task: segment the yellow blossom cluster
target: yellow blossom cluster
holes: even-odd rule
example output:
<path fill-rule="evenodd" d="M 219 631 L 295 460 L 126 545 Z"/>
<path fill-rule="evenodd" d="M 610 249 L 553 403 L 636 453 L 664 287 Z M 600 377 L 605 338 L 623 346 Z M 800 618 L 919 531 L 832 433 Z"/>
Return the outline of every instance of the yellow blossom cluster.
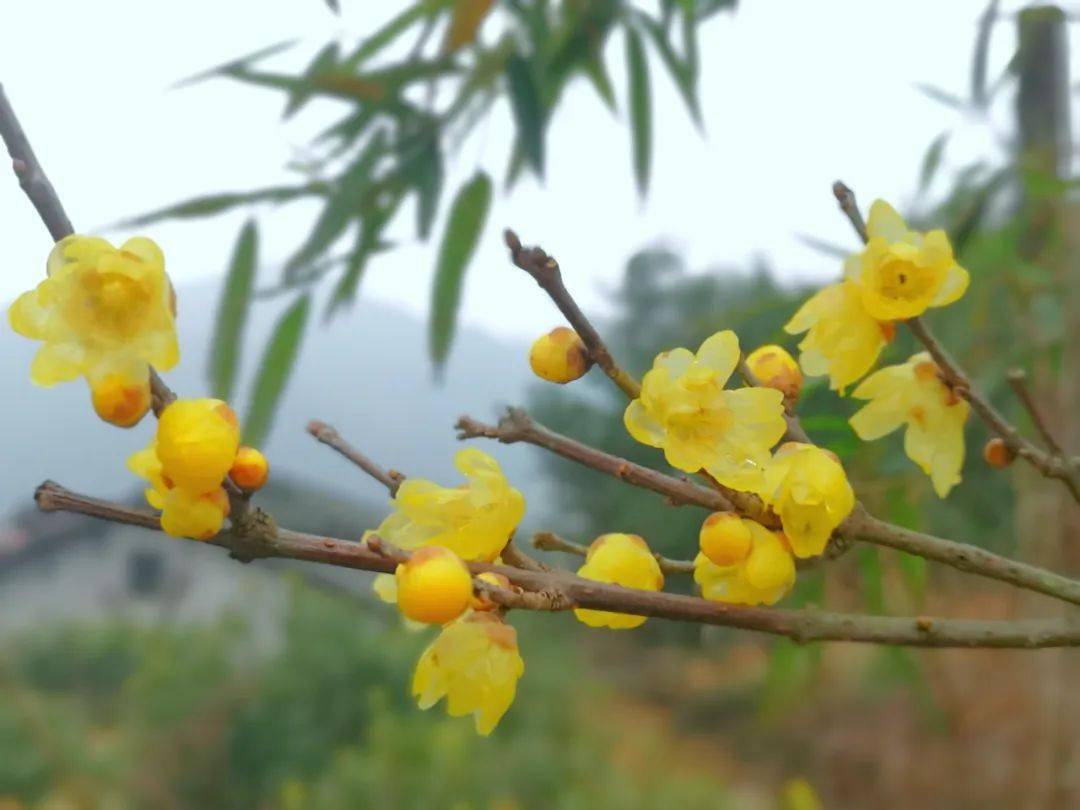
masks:
<path fill-rule="evenodd" d="M 129 457 L 127 464 L 129 470 L 151 483 L 144 495 L 151 506 L 162 511 L 162 530 L 173 536 L 205 540 L 217 535 L 229 511 L 229 500 L 222 484 L 242 456 L 241 468 L 247 473 L 253 466 L 260 471 L 260 484 L 266 480 L 266 460 L 255 448 L 241 448 L 238 420 L 228 404 L 216 399 L 176 400 L 162 411 L 154 438 L 147 447 Z"/>
<path fill-rule="evenodd" d="M 872 205 L 866 226 L 868 239 L 865 249 L 845 260 L 843 280 L 820 291 L 807 301 L 784 328 L 791 334 L 808 333 L 800 344 L 802 368 L 810 376 L 829 375 L 832 388 L 842 391 L 871 370 L 884 346 L 891 340 L 895 332 L 894 322 L 916 317 L 929 308 L 950 305 L 963 295 L 969 283 L 969 274 L 955 260 L 947 235 L 941 229 L 925 233 L 910 230 L 901 216 L 885 201 L 877 200 Z"/>
<path fill-rule="evenodd" d="M 700 550 L 694 561 L 694 578 L 706 599 L 734 604 L 774 604 L 788 592 L 795 582 L 796 574 L 791 548 L 783 534 L 768 529 L 756 522 L 730 513 L 713 513 L 703 524 L 699 537 Z"/>
<path fill-rule="evenodd" d="M 175 300 L 160 248 L 150 239 L 139 237 L 128 240 L 118 249 L 100 237 L 72 235 L 56 243 L 47 261 L 47 277 L 32 290 L 21 295 L 8 310 L 10 324 L 17 333 L 42 342 L 30 368 L 31 379 L 38 385 L 49 386 L 83 376 L 89 382 L 93 407 L 102 420 L 127 428 L 139 422 L 150 406 L 150 365 L 165 371 L 177 364 L 179 353 L 174 320 Z"/>
<path fill-rule="evenodd" d="M 970 282 L 969 273 L 956 262 L 949 239 L 942 229 L 923 233 L 911 230 L 901 216 L 887 203 L 879 199 L 872 205 L 866 226 L 868 239 L 864 249 L 845 260 L 843 281 L 820 290 L 802 306 L 784 328 L 791 334 L 807 333 L 800 345 L 802 371 L 811 376 L 829 375 L 831 387 L 842 392 L 872 370 L 884 346 L 894 337 L 895 323 L 922 315 L 929 308 L 947 306 L 962 297 Z M 871 400 L 850 422 L 858 435 L 865 440 L 877 439 L 906 423 L 905 452 L 930 476 L 936 493 L 943 498 L 959 480 L 964 453 L 963 430 L 969 407 L 947 386 L 930 357 L 919 355 L 905 363 L 884 368 L 867 378 L 853 393 L 856 398 Z"/>

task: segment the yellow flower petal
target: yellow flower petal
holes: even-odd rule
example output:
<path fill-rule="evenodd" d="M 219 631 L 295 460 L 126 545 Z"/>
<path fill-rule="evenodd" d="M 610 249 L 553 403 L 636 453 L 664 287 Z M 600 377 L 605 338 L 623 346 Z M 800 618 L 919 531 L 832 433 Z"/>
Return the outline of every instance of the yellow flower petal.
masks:
<path fill-rule="evenodd" d="M 900 214 L 887 202 L 881 199 L 876 199 L 871 206 L 866 224 L 868 234 L 871 238 L 876 237 L 882 237 L 891 242 L 905 241 L 909 231 L 907 224 Z"/>

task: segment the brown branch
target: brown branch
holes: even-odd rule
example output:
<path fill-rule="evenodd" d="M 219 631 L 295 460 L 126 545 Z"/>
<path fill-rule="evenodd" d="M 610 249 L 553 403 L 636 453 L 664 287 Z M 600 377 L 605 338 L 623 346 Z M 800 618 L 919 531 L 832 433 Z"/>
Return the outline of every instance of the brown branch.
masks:
<path fill-rule="evenodd" d="M 460 438 L 489 438 L 505 443 L 523 442 L 541 447 L 578 463 L 638 486 L 667 496 L 672 504 L 691 504 L 715 511 L 734 511 L 770 525 L 775 524 L 775 515 L 761 515 L 764 508 L 759 499 L 746 493 L 733 493 L 741 498 L 734 504 L 722 493 L 657 472 L 588 446 L 543 427 L 518 409 L 511 409 L 497 426 L 484 425 L 464 415 L 457 423 Z M 843 540 L 854 540 L 896 549 L 947 565 L 965 572 L 1000 581 L 1075 604 L 1080 604 L 1080 582 L 982 549 L 972 545 L 910 530 L 876 519 L 859 504 L 837 530 L 825 556 L 835 556 L 843 551 Z"/>
<path fill-rule="evenodd" d="M 59 241 L 75 231 L 50 181 L 42 168 L 20 123 L 4 92 L 4 88 L 0 84 L 0 135 L 12 160 L 12 167 L 22 189 L 33 205 L 49 232 L 54 242 Z"/>
<path fill-rule="evenodd" d="M 565 572 L 540 572 L 480 562 L 469 563 L 473 574 L 491 570 L 505 576 L 519 591 L 478 585 L 492 600 L 504 607 L 560 611 L 575 608 L 605 610 L 673 620 L 732 627 L 787 637 L 800 642 L 833 640 L 924 647 L 1031 648 L 1080 646 L 1080 629 L 1061 619 L 1009 621 L 959 620 L 928 617 L 902 618 L 829 613 L 816 610 L 790 610 L 729 605 L 671 593 L 643 591 L 590 581 Z M 270 519 L 263 516 L 209 541 L 244 560 L 274 557 L 296 559 L 361 570 L 391 573 L 408 555 L 373 538 L 367 544 L 277 528 Z M 161 528 L 156 514 L 77 494 L 51 481 L 40 486 L 34 496 L 42 511 L 66 511 L 152 529 Z"/>
<path fill-rule="evenodd" d="M 618 365 L 597 331 L 579 307 L 564 285 L 560 268 L 556 260 L 539 247 L 524 248 L 515 232 L 507 228 L 503 234 L 514 264 L 529 274 L 550 297 L 582 340 L 591 358 L 604 372 L 631 400 L 640 396 L 640 383 Z"/>
<path fill-rule="evenodd" d="M 1046 477 L 1061 480 L 1070 491 L 1076 501 L 1080 503 L 1080 468 L 1062 454 L 1044 451 L 1020 435 L 1019 431 L 974 386 L 971 379 L 933 334 L 929 327 L 920 316 L 905 321 L 911 332 L 925 347 L 939 368 L 944 381 L 959 395 L 963 397 L 991 431 L 1001 438 L 1009 452 L 1025 459 Z M 867 233 L 852 190 L 838 180 L 832 189 L 841 207 L 864 242 L 867 241 Z"/>
<path fill-rule="evenodd" d="M 1032 423 L 1040 435 L 1047 449 L 1054 455 L 1058 457 L 1064 457 L 1064 450 L 1053 434 L 1028 385 L 1026 372 L 1020 368 L 1013 368 L 1006 373 L 1006 377 L 1015 394 L 1022 404 L 1030 417 Z"/>
<path fill-rule="evenodd" d="M 862 242 L 865 243 L 869 241 L 869 237 L 866 225 L 856 201 L 854 193 L 847 185 L 838 180 L 834 182 L 832 190 L 841 210 L 846 216 Z"/>
<path fill-rule="evenodd" d="M 313 420 L 307 425 L 307 430 L 315 439 L 331 448 L 350 461 L 370 476 L 387 488 L 392 496 L 396 494 L 397 490 L 406 477 L 398 473 L 385 470 L 342 438 L 336 429 L 329 425 L 318 420 Z"/>

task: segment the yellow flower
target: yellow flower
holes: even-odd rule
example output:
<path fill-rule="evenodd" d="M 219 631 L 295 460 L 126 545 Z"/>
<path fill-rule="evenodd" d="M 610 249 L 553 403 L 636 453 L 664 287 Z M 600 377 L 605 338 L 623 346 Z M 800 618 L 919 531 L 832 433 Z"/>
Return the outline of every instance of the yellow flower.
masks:
<path fill-rule="evenodd" d="M 218 533 L 229 510 L 229 502 L 226 494 L 220 486 L 202 493 L 171 486 L 163 471 L 162 462 L 156 453 L 156 442 L 130 456 L 126 462 L 129 470 L 147 480 L 151 486 L 144 493 L 149 506 L 161 510 L 162 529 L 169 535 L 200 540 L 210 539 Z"/>
<path fill-rule="evenodd" d="M 461 616 L 469 606 L 473 595 L 472 578 L 468 569 L 459 557 L 450 550 L 440 546 L 428 546 L 415 551 L 408 561 L 397 566 L 395 573 L 396 585 L 396 601 L 399 609 L 404 616 L 415 621 L 431 624 L 444 624 Z"/>
<path fill-rule="evenodd" d="M 813 445 L 790 442 L 780 447 L 767 467 L 765 473 L 765 486 L 757 493 L 780 517 L 784 532 L 795 555 L 802 558 L 822 554 L 833 531 L 850 513 L 854 506 L 855 498 L 842 466 L 833 454 Z"/>
<path fill-rule="evenodd" d="M 697 555 L 694 561 L 694 578 L 706 599 L 733 604 L 774 604 L 788 592 L 795 582 L 796 572 L 791 552 L 782 535 L 748 519 L 734 518 L 740 521 L 750 541 L 742 557 L 728 565 L 718 565 L 707 556 L 704 550 Z"/>
<path fill-rule="evenodd" d="M 953 303 L 963 295 L 969 284 L 969 273 L 955 261 L 949 239 L 943 230 L 934 230 L 924 234 L 910 230 L 901 216 L 884 200 L 873 202 L 867 222 L 868 243 L 862 252 L 850 258 L 845 266 L 847 274 L 859 282 L 865 307 L 872 316 L 880 320 L 908 319 L 922 314 L 927 308 L 944 306 Z"/>
<path fill-rule="evenodd" d="M 650 591 L 658 591 L 663 587 L 664 578 L 657 561 L 642 538 L 632 534 L 612 533 L 599 536 L 590 546 L 585 563 L 578 571 L 578 576 L 594 581 Z M 616 629 L 628 629 L 638 627 L 646 621 L 646 617 L 637 615 L 586 609 L 574 609 L 578 620 L 589 626 Z"/>
<path fill-rule="evenodd" d="M 108 394 L 96 390 L 95 383 L 126 386 L 147 386 L 150 365 L 166 371 L 180 359 L 174 321 L 172 289 L 164 270 L 164 257 L 156 244 L 147 238 L 131 238 L 118 249 L 102 238 L 72 235 L 55 244 L 47 264 L 48 276 L 35 289 L 20 295 L 7 312 L 12 328 L 21 335 L 43 342 L 31 366 L 31 380 L 43 387 L 85 376 L 95 390 L 95 398 L 109 399 Z"/>
<path fill-rule="evenodd" d="M 817 793 L 809 782 L 802 777 L 788 780 L 782 788 L 780 796 L 780 810 L 822 810 L 823 805 Z"/>
<path fill-rule="evenodd" d="M 147 447 L 129 457 L 127 465 L 130 470 L 151 483 L 145 494 L 150 506 L 162 510 L 162 528 L 169 535 L 205 540 L 217 534 L 229 509 L 228 499 L 221 485 L 233 464 L 239 444 L 239 429 L 235 415 L 223 401 L 212 399 L 176 400 L 161 413 L 155 437 Z"/>
<path fill-rule="evenodd" d="M 445 626 L 435 640 L 424 652 L 418 662 L 413 679 L 412 691 L 421 709 L 428 709 L 443 698 L 447 697 L 447 713 L 454 717 L 473 714 L 477 732 L 484 736 L 490 734 L 513 701 L 518 680 L 524 672 L 524 663 L 519 654 L 515 630 L 494 613 L 470 613 Z"/>
<path fill-rule="evenodd" d="M 580 378 L 588 371 L 592 363 L 583 342 L 576 332 L 566 327 L 558 327 L 543 335 L 534 342 L 530 350 L 529 357 L 530 365 L 534 373 L 542 379 L 559 384 L 565 384 Z"/>
<path fill-rule="evenodd" d="M 808 333 L 799 345 L 801 370 L 809 376 L 830 376 L 830 388 L 841 392 L 868 372 L 873 366 L 883 348 L 895 335 L 895 328 L 892 324 L 876 320 L 866 311 L 858 284 L 850 279 L 840 283 L 824 287 L 804 303 L 783 329 L 790 334 Z"/>
<path fill-rule="evenodd" d="M 757 348 L 746 357 L 747 366 L 761 385 L 780 390 L 788 400 L 797 400 L 801 391 L 803 380 L 798 364 L 782 346 L 770 344 Z"/>
<path fill-rule="evenodd" d="M 525 512 L 525 500 L 521 493 L 508 483 L 496 461 L 480 450 L 468 448 L 456 453 L 454 464 L 469 482 L 464 486 L 450 489 L 422 479 L 410 478 L 403 482 L 391 503 L 395 511 L 376 529 L 376 533 L 388 542 L 403 549 L 412 550 L 428 545 L 444 546 L 466 560 L 494 560 L 503 549 Z"/>
<path fill-rule="evenodd" d="M 644 377 L 641 396 L 630 403 L 624 414 L 624 422 L 631 435 L 638 441 L 664 450 L 667 461 L 675 468 L 692 473 L 704 469 L 723 484 L 738 489 L 751 489 L 759 481 L 762 467 L 768 461 L 769 451 L 786 430 L 781 392 L 770 388 L 744 388 L 726 391 L 723 387 L 737 365 L 740 353 L 737 336 L 731 331 L 721 331 L 706 340 L 695 355 L 683 347 L 658 354 L 651 369 Z"/>
<path fill-rule="evenodd" d="M 955 484 L 959 483 L 965 453 L 963 432 L 970 406 L 941 380 L 937 367 L 927 353 L 918 353 L 903 364 L 884 368 L 867 378 L 853 393 L 856 398 L 871 400 L 849 420 L 856 433 L 866 441 L 877 439 L 906 424 L 905 452 L 930 477 L 937 496 L 944 498 Z"/>

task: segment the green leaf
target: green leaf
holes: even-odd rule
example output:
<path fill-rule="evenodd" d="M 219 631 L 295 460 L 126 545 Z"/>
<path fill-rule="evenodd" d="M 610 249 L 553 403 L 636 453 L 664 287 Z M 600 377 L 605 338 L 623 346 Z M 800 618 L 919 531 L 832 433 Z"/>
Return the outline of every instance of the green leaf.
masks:
<path fill-rule="evenodd" d="M 923 83 L 919 83 L 915 85 L 918 90 L 929 98 L 943 105 L 959 111 L 967 110 L 968 105 L 964 100 L 955 95 L 934 86 Z"/>
<path fill-rule="evenodd" d="M 339 43 L 331 42 L 319 51 L 308 66 L 300 80 L 302 84 L 296 91 L 290 94 L 282 117 L 286 119 L 291 117 L 297 112 L 310 100 L 316 89 L 315 83 L 318 78 L 333 71 L 337 68 L 340 52 Z"/>
<path fill-rule="evenodd" d="M 300 186 L 277 186 L 245 192 L 225 192 L 193 198 L 117 223 L 109 227 L 122 228 L 140 227 L 168 219 L 181 219 L 212 216 L 240 206 L 262 202 L 281 203 L 309 196 L 324 196 L 329 189 L 325 182 L 313 182 Z"/>
<path fill-rule="evenodd" d="M 949 132 L 943 132 L 931 143 L 924 157 L 920 171 L 919 192 L 924 192 L 930 185 L 940 165 L 949 136 Z"/>
<path fill-rule="evenodd" d="M 361 204 L 364 193 L 371 184 L 373 173 L 379 161 L 386 155 L 387 141 L 385 133 L 380 131 L 371 138 L 352 165 L 346 170 L 339 180 L 337 190 L 330 198 L 304 242 L 287 263 L 285 269 L 286 276 L 294 275 L 298 270 L 323 254 L 342 234 L 350 222 L 361 214 Z"/>
<path fill-rule="evenodd" d="M 173 89 L 177 89 L 201 82 L 211 78 L 227 75 L 231 72 L 249 65 L 257 61 L 286 50 L 296 44 L 300 40 L 294 39 L 282 41 L 255 51 L 239 58 L 204 71 L 182 80 L 173 85 Z"/>
<path fill-rule="evenodd" d="M 346 69 L 354 69 L 392 43 L 402 34 L 415 24 L 433 15 L 450 6 L 454 0 L 427 0 L 415 4 L 391 20 L 384 26 L 362 42 L 345 63 Z"/>
<path fill-rule="evenodd" d="M 683 98 L 684 102 L 694 121 L 699 127 L 703 123 L 696 88 L 696 72 L 688 60 L 684 62 L 676 53 L 665 30 L 659 23 L 642 13 L 639 18 L 653 42 L 657 52 L 665 64 L 671 77 Z"/>
<path fill-rule="evenodd" d="M 257 447 L 263 444 L 269 432 L 277 405 L 285 388 L 299 352 L 300 342 L 305 330 L 310 308 L 310 296 L 304 295 L 293 304 L 279 320 L 264 352 L 254 386 L 252 397 L 243 427 L 244 443 Z"/>
<path fill-rule="evenodd" d="M 613 85 L 604 60 L 601 54 L 594 54 L 586 60 L 584 67 L 585 73 L 596 91 L 608 108 L 614 112 L 617 108 L 617 102 Z"/>
<path fill-rule="evenodd" d="M 476 248 L 490 208 L 492 193 L 492 182 L 486 173 L 478 172 L 458 193 L 451 206 L 437 261 L 429 328 L 429 352 L 438 370 L 445 363 L 452 341 L 462 290 L 464 273 Z"/>
<path fill-rule="evenodd" d="M 398 145 L 398 160 L 401 171 L 408 185 L 416 191 L 417 234 L 421 240 L 427 240 L 436 215 L 444 181 L 443 163 L 438 122 L 434 120 L 426 120 L 421 123 L 419 131 Z"/>
<path fill-rule="evenodd" d="M 258 230 L 255 221 L 249 220 L 244 226 L 236 243 L 218 306 L 209 367 L 210 386 L 214 397 L 227 401 L 231 401 L 238 369 L 242 339 L 247 318 L 257 266 L 258 248 Z"/>
<path fill-rule="evenodd" d="M 651 98 L 646 54 L 639 34 L 632 28 L 626 28 L 627 65 L 629 77 L 630 101 L 630 114 L 632 129 L 633 165 L 639 193 L 643 196 L 647 193 L 650 173 L 652 142 Z"/>
<path fill-rule="evenodd" d="M 795 235 L 797 239 L 812 249 L 822 254 L 833 258 L 846 259 L 853 251 L 850 249 L 808 234 L 799 233 Z"/>
<path fill-rule="evenodd" d="M 511 104 L 517 128 L 517 139 L 529 164 L 540 178 L 544 175 L 544 139 L 545 117 L 533 65 L 519 54 L 515 54 L 507 61 L 506 72 Z"/>
<path fill-rule="evenodd" d="M 987 91 L 987 67 L 990 39 L 997 14 L 999 0 L 990 0 L 979 19 L 978 30 L 973 53 L 971 80 L 971 103 L 977 109 L 986 109 L 989 97 Z"/>

